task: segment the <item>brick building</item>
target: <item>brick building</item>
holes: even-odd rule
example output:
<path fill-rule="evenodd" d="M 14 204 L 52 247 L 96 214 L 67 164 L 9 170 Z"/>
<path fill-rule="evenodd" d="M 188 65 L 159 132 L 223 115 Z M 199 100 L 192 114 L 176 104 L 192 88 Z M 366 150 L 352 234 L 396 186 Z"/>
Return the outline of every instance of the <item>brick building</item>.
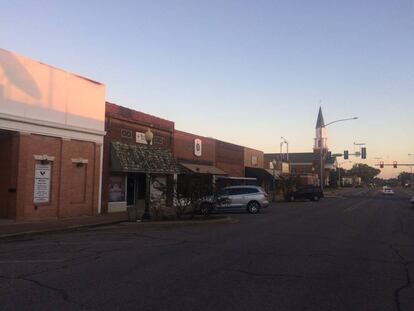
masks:
<path fill-rule="evenodd" d="M 245 177 L 254 178 L 256 179 L 257 184 L 264 188 L 266 192 L 271 192 L 275 184 L 273 180 L 273 176 L 271 172 L 270 172 L 264 168 L 264 154 L 262 151 L 246 147 L 244 147 L 244 157 Z"/>
<path fill-rule="evenodd" d="M 101 184 L 101 153 L 104 131 L 105 87 L 100 83 L 67 72 L 17 54 L 0 49 L 0 217 L 14 220 L 18 222 L 33 220 L 95 214 L 99 212 Z"/>
<path fill-rule="evenodd" d="M 102 210 L 110 212 L 126 210 L 127 206 L 133 206 L 143 209 L 145 205 L 145 198 L 148 193 L 152 196 L 158 196 L 162 195 L 159 190 L 160 187 L 172 188 L 173 176 L 178 173 L 178 167 L 172 155 L 174 148 L 174 122 L 140 112 L 107 102 L 105 114 L 105 125 L 106 135 L 104 141 Z M 151 145 L 147 145 L 145 134 L 149 129 L 153 135 Z M 164 204 L 168 203 L 165 197 Z"/>
<path fill-rule="evenodd" d="M 216 177 L 227 175 L 224 171 L 215 166 L 216 156 L 216 142 L 214 139 L 201 136 L 176 130 L 174 136 L 174 155 L 178 162 L 182 168 L 181 173 L 178 177 L 178 189 L 181 194 L 189 195 L 191 191 L 200 191 L 202 196 L 213 192 Z"/>
<path fill-rule="evenodd" d="M 215 140 L 215 165 L 220 169 L 230 176 L 235 177 L 244 177 L 244 147 L 234 144 L 218 140 Z"/>

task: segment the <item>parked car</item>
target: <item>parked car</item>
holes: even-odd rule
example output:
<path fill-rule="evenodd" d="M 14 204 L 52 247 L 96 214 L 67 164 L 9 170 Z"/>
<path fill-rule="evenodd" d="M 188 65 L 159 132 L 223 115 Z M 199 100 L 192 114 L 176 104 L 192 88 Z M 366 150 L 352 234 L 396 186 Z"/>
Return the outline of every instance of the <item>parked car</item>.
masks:
<path fill-rule="evenodd" d="M 294 191 L 288 192 L 287 196 L 286 196 L 288 201 L 293 201 L 297 199 L 308 199 L 314 201 L 318 201 L 319 199 L 325 197 L 321 188 L 316 186 L 306 186 L 298 189 Z"/>
<path fill-rule="evenodd" d="M 414 204 L 414 195 L 410 200 L 411 203 Z"/>
<path fill-rule="evenodd" d="M 256 186 L 232 186 L 223 188 L 217 195 L 205 197 L 199 201 L 195 209 L 204 214 L 214 211 L 237 210 L 237 209 L 246 210 L 251 214 L 255 214 L 259 212 L 261 208 L 266 208 L 269 204 L 267 193 L 260 187 Z"/>
<path fill-rule="evenodd" d="M 384 186 L 381 191 L 383 195 L 394 195 L 394 193 L 393 189 L 387 186 Z"/>

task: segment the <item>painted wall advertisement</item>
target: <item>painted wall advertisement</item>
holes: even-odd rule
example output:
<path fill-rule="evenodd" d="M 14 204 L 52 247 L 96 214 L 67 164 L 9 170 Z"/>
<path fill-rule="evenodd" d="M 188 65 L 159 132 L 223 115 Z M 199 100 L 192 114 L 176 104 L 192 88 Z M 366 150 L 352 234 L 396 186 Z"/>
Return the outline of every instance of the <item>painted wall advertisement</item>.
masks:
<path fill-rule="evenodd" d="M 34 193 L 34 198 L 33 203 L 48 203 L 50 200 L 50 188 L 51 168 L 51 164 L 50 163 L 46 164 L 36 164 L 35 167 Z"/>

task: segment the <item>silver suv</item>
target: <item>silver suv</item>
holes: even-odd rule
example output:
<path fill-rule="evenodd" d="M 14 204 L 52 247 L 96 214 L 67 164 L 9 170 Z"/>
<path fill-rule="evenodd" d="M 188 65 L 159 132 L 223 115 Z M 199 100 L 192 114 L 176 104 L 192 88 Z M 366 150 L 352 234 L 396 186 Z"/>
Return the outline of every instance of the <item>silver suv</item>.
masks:
<path fill-rule="evenodd" d="M 268 194 L 261 187 L 255 186 L 230 186 L 222 189 L 217 195 L 206 197 L 199 201 L 198 207 L 200 212 L 204 214 L 214 211 L 241 209 L 246 209 L 249 213 L 254 214 L 258 213 L 261 208 L 269 207 Z"/>

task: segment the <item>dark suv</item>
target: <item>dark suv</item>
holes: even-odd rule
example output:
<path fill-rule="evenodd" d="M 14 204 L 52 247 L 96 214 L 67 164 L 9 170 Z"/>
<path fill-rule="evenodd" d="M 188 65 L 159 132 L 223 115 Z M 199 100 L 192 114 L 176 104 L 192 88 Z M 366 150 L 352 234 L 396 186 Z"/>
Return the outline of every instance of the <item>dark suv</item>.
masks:
<path fill-rule="evenodd" d="M 314 201 L 318 201 L 319 199 L 324 197 L 323 192 L 320 187 L 314 186 L 306 186 L 298 189 L 294 191 L 291 191 L 287 193 L 286 198 L 288 201 L 293 201 L 297 199 L 308 199 Z"/>

